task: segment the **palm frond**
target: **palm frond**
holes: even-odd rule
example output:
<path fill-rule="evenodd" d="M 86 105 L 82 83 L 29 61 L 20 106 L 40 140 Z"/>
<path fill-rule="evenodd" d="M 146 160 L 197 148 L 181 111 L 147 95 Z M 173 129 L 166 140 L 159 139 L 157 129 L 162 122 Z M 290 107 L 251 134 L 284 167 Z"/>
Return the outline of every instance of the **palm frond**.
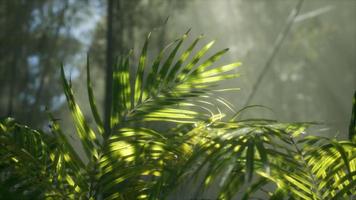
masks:
<path fill-rule="evenodd" d="M 224 73 L 233 70 L 241 64 L 237 62 L 230 65 L 223 66 L 207 70 L 210 66 L 228 50 L 226 49 L 217 53 L 208 59 L 202 64 L 193 68 L 212 46 L 214 42 L 210 42 L 194 55 L 191 61 L 184 65 L 191 53 L 202 37 L 200 36 L 184 51 L 174 64 L 173 61 L 177 55 L 178 51 L 187 37 L 189 31 L 180 38 L 175 41 L 174 48 L 169 51 L 169 47 L 164 48 L 150 67 L 145 67 L 147 62 L 146 58 L 149 35 L 147 38 L 141 54 L 137 73 L 130 73 L 129 68 L 129 56 L 123 60 L 119 61 L 114 74 L 114 87 L 121 92 L 116 95 L 116 99 L 113 100 L 114 115 L 118 118 L 117 123 L 113 123 L 113 127 L 117 126 L 119 122 L 132 121 L 136 122 L 149 121 L 192 123 L 211 117 L 210 113 L 195 112 L 193 107 L 202 107 L 208 110 L 204 105 L 198 106 L 198 98 L 209 92 L 203 89 L 207 88 L 217 81 L 236 77 L 236 74 L 230 75 L 224 75 Z M 135 86 L 130 87 L 130 80 L 135 80 Z M 187 100 L 191 100 L 189 106 L 185 106 Z M 163 60 L 163 54 L 167 54 L 167 58 Z M 147 77 L 145 82 L 144 77 L 146 71 Z M 117 104 L 121 104 L 124 107 L 118 107 Z"/>
<path fill-rule="evenodd" d="M 243 199 L 250 199 L 263 194 L 265 199 L 306 199 L 317 200 L 354 198 L 356 181 L 356 161 L 354 133 L 355 127 L 355 105 L 350 126 L 350 140 L 339 140 L 306 135 L 306 130 L 310 123 L 280 123 L 274 120 L 264 119 L 240 119 L 239 114 L 255 105 L 238 110 L 230 103 L 215 92 L 235 90 L 238 88 L 213 89 L 215 85 L 221 81 L 237 77 L 236 68 L 240 66 L 239 62 L 214 67 L 213 64 L 226 53 L 228 49 L 221 50 L 204 60 L 204 56 L 213 45 L 214 41 L 204 45 L 192 55 L 203 36 L 197 37 L 184 51 L 180 50 L 188 36 L 188 32 L 163 48 L 150 66 L 147 58 L 150 34 L 148 35 L 142 48 L 137 67 L 132 67 L 130 62 L 132 53 L 117 59 L 113 74 L 112 109 L 110 119 L 110 135 L 103 135 L 103 124 L 95 102 L 90 76 L 89 57 L 87 61 L 87 87 L 89 102 L 96 128 L 92 129 L 89 125 L 75 99 L 73 93 L 62 66 L 61 71 L 62 82 L 69 109 L 72 115 L 77 137 L 71 140 L 72 135 L 62 131 L 58 122 L 49 114 L 51 131 L 47 133 L 29 128 L 10 119 L 0 120 L 0 198 L 11 195 L 18 199 L 30 198 L 57 199 L 169 199 L 173 192 L 185 186 L 194 186 L 193 198 L 198 198 L 214 187 L 217 191 L 212 198 L 223 199 L 233 199 L 237 196 Z M 225 109 L 234 112 L 231 118 L 225 119 Z M 155 127 L 154 121 L 163 127 Z"/>
<path fill-rule="evenodd" d="M 60 145 L 56 138 L 43 132 L 31 129 L 29 127 L 18 124 L 12 119 L 8 118 L 0 122 L 1 131 L 0 129 L 1 147 L 0 154 L 2 158 L 0 162 L 1 169 L 0 174 L 0 183 L 2 189 L 9 193 L 8 194 L 1 192 L 0 195 L 1 198 L 7 198 L 12 196 L 16 199 L 30 198 L 44 198 L 48 197 L 59 198 L 65 198 L 73 194 L 74 189 L 72 186 L 79 183 L 79 181 L 75 183 L 70 177 L 70 173 L 71 167 L 65 166 L 66 161 L 68 158 L 66 154 L 60 150 Z M 74 184 L 70 185 L 71 181 Z"/>
<path fill-rule="evenodd" d="M 72 114 L 73 120 L 77 130 L 77 133 L 81 142 L 87 157 L 87 158 L 91 159 L 93 157 L 98 158 L 98 153 L 96 147 L 99 143 L 98 142 L 97 136 L 94 131 L 90 128 L 84 117 L 80 108 L 77 104 L 74 97 L 70 84 L 66 81 L 65 74 L 63 66 L 61 68 L 61 74 L 62 82 L 67 100 L 68 106 Z M 88 85 L 90 85 L 89 82 Z"/>

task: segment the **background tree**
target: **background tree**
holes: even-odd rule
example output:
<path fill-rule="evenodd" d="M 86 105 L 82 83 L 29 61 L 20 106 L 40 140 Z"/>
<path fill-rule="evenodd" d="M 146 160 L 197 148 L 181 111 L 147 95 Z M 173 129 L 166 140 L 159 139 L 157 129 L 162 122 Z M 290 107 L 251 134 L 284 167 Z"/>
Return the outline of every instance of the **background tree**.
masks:
<path fill-rule="evenodd" d="M 71 26 L 77 24 L 80 19 L 75 13 L 79 8 L 84 12 L 83 7 L 85 1 L 78 1 L 74 2 L 66 1 L 46 1 L 42 0 L 28 1 L 22 1 L 2 1 L 0 4 L 0 25 L 1 29 L 0 42 L 1 46 L 0 53 L 0 79 L 1 89 L 0 110 L 1 116 L 14 116 L 19 120 L 28 123 L 41 126 L 47 116 L 43 113 L 45 106 L 54 107 L 58 107 L 58 101 L 60 97 L 60 87 L 58 84 L 59 75 L 58 68 L 60 62 L 74 61 L 75 53 L 80 49 L 81 45 L 80 41 L 70 34 Z"/>

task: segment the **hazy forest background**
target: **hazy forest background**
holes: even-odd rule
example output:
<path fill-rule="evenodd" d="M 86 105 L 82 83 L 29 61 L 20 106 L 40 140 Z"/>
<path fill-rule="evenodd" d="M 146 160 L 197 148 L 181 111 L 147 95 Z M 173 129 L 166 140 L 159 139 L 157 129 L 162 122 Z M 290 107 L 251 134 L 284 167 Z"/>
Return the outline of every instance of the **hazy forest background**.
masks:
<path fill-rule="evenodd" d="M 89 110 L 89 105 L 85 104 L 87 96 L 85 86 L 85 66 L 87 53 L 89 53 L 96 98 L 104 113 L 105 101 L 105 89 L 107 66 L 113 63 L 117 55 L 125 54 L 133 47 L 134 55 L 138 55 L 146 34 L 153 31 L 150 47 L 152 56 L 167 43 L 192 28 L 191 34 L 196 36 L 202 33 L 206 35 L 206 40 L 217 39 L 215 49 L 230 48 L 230 52 L 220 62 L 227 63 L 238 60 L 244 64 L 240 69 L 241 77 L 225 83 L 235 87 L 241 87 L 240 91 L 227 93 L 226 98 L 238 108 L 248 105 L 262 105 L 271 109 L 256 108 L 246 113 L 249 117 L 270 118 L 282 121 L 312 121 L 325 123 L 316 133 L 332 136 L 346 137 L 351 111 L 351 99 L 356 86 L 356 0 L 289 0 L 283 1 L 277 0 L 113 0 L 0 0 L 0 117 L 13 116 L 19 121 L 37 128 L 47 127 L 48 119 L 44 111 L 47 106 L 61 120 L 61 124 L 70 128 L 69 117 L 60 80 L 60 63 L 63 62 L 82 108 Z"/>

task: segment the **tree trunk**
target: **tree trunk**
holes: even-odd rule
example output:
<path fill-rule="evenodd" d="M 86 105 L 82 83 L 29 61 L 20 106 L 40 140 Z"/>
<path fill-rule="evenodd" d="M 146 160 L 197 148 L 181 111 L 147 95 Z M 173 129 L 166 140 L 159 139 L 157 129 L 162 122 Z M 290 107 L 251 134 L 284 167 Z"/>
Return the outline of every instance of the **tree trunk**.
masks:
<path fill-rule="evenodd" d="M 104 112 L 104 127 L 105 133 L 106 135 L 110 135 L 111 131 L 110 122 L 112 103 L 112 85 L 113 79 L 112 75 L 113 71 L 113 67 L 114 61 L 113 62 L 114 46 L 113 28 L 114 6 L 114 1 L 112 0 L 108 0 L 107 11 L 107 36 L 106 63 L 106 74 L 105 91 Z"/>

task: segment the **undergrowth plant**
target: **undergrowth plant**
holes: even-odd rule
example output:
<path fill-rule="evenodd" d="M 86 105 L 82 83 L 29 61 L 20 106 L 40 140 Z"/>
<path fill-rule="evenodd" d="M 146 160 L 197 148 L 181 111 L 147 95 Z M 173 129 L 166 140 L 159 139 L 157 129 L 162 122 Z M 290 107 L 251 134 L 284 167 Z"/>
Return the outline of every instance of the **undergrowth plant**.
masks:
<path fill-rule="evenodd" d="M 350 140 L 339 140 L 332 138 L 313 136 L 306 133 L 307 123 L 280 123 L 272 120 L 256 119 L 241 119 L 239 114 L 245 109 L 237 110 L 219 94 L 236 88 L 217 89 L 216 85 L 221 81 L 238 77 L 236 70 L 240 62 L 214 67 L 213 65 L 228 49 L 219 51 L 206 59 L 202 59 L 215 42 L 210 42 L 199 49 L 195 50 L 203 36 L 198 37 L 184 50 L 180 50 L 189 33 L 186 33 L 163 49 L 149 66 L 147 60 L 147 54 L 149 35 L 144 43 L 137 67 L 131 66 L 131 54 L 120 58 L 114 68 L 110 124 L 111 132 L 104 131 L 102 118 L 97 110 L 90 78 L 89 60 L 87 64 L 87 85 L 89 102 L 95 123 L 95 128 L 89 125 L 75 99 L 73 92 L 62 67 L 61 74 L 64 91 L 76 130 L 76 137 L 81 146 L 72 143 L 68 138 L 74 134 L 63 132 L 57 120 L 49 113 L 51 132 L 34 130 L 9 118 L 0 121 L 0 199 L 146 199 L 170 199 L 189 182 L 195 188 L 191 198 L 199 198 L 212 188 L 217 189 L 218 193 L 211 199 L 252 199 L 257 196 L 263 199 L 304 199 L 308 200 L 343 199 L 352 199 L 356 191 L 355 108 L 350 126 Z M 222 110 L 234 113 L 226 117 Z"/>

